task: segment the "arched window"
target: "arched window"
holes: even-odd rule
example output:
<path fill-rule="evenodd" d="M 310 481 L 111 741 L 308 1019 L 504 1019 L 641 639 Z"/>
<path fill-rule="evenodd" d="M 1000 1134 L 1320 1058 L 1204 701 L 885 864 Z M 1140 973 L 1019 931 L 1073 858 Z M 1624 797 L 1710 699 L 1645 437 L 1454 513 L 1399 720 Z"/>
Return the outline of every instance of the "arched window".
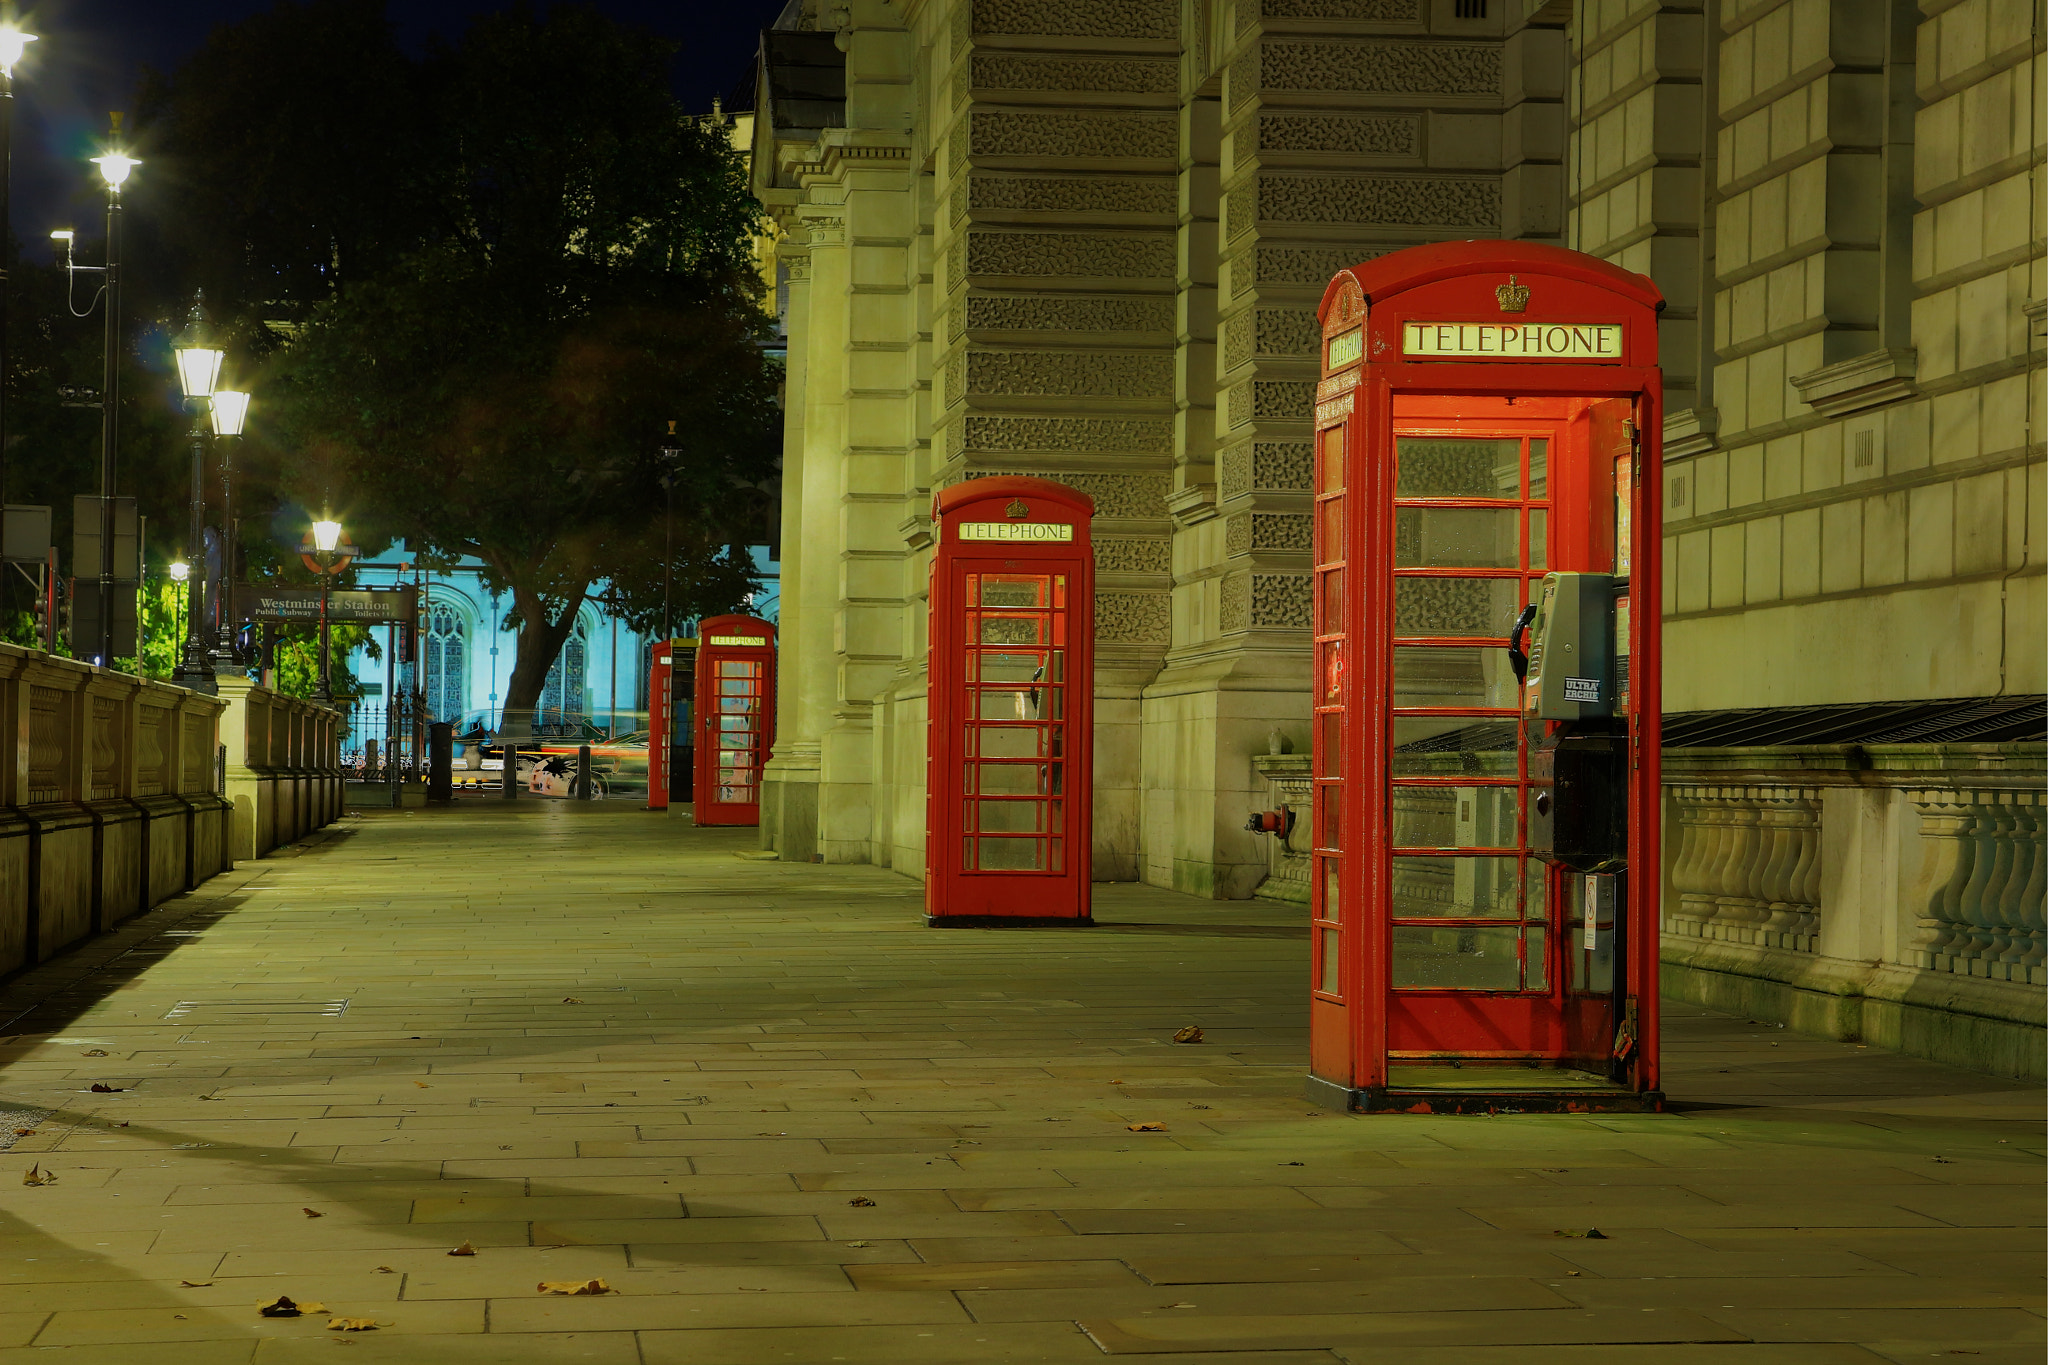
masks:
<path fill-rule="evenodd" d="M 466 629 L 464 618 L 453 606 L 434 602 L 429 608 L 422 651 L 426 667 L 425 701 L 430 721 L 460 722 L 466 707 L 468 692 Z"/>
<path fill-rule="evenodd" d="M 584 717 L 588 648 L 588 622 L 580 614 L 547 676 L 540 701 L 540 722 L 550 724 L 559 724 Z"/>

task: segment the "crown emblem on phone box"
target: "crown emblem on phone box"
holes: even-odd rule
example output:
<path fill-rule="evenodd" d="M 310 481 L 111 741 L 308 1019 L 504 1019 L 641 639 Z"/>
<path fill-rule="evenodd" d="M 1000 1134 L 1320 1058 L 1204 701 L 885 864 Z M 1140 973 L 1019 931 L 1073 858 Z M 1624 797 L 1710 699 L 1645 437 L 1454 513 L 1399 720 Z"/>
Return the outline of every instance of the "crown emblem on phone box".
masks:
<path fill-rule="evenodd" d="M 1495 292 L 1500 311 L 1507 313 L 1520 313 L 1525 311 L 1531 295 L 1530 287 L 1518 284 L 1515 276 L 1511 275 L 1508 282 L 1498 287 Z"/>

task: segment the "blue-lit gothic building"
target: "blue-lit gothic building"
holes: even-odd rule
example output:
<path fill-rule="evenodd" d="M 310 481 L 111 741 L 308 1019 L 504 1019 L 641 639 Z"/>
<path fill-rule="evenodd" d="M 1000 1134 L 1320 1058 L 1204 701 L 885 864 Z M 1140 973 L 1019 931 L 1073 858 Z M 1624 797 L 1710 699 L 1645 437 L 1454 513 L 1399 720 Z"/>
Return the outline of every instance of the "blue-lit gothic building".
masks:
<path fill-rule="evenodd" d="M 422 670 L 417 680 L 431 721 L 454 721 L 459 733 L 476 728 L 494 729 L 516 656 L 517 634 L 501 625 L 511 605 L 509 594 L 492 592 L 483 582 L 480 561 L 467 556 L 456 570 L 426 574 L 420 621 L 419 663 L 395 666 L 385 627 L 376 630 L 384 657 L 373 659 L 362 649 L 352 655 L 347 666 L 361 685 L 364 705 L 379 709 L 393 689 L 413 687 L 412 667 Z M 653 637 L 636 632 L 596 601 L 586 601 L 546 680 L 535 723 L 549 725 L 589 724 L 617 735 L 644 728 L 649 657 Z M 356 586 L 373 587 L 412 584 L 411 555 L 401 540 L 379 554 L 356 560 Z M 778 565 L 764 545 L 752 550 L 763 584 L 747 611 L 775 621 L 779 603 Z M 678 635 L 694 633 L 690 621 L 677 622 Z M 589 595 L 600 598 L 608 585 L 600 581 Z"/>

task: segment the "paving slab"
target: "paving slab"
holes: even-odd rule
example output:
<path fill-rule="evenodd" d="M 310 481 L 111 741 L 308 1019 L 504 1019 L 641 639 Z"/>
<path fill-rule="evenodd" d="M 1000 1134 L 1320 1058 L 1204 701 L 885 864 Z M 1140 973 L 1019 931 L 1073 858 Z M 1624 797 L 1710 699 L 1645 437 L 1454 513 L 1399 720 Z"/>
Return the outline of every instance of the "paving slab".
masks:
<path fill-rule="evenodd" d="M 1824 1365 L 2040 1358 L 2044 1139 L 2041 1090 L 1675 1005 L 1666 1010 L 1668 1114 L 1632 1116 L 1342 1117 L 1302 1102 L 1306 928 L 1298 906 L 1200 901 L 1140 886 L 1097 886 L 1097 929 L 1041 934 L 926 931 L 916 885 L 883 869 L 742 860 L 754 837 L 607 803 L 461 801 L 449 809 L 358 814 L 282 856 L 252 863 L 0 987 L 0 1109 L 42 1117 L 6 1156 L 59 1177 L 37 1188 L 0 1177 L 0 1364 L 135 1365 L 289 1365 L 318 1358 L 428 1365 L 1063 1364 L 1127 1356 L 1160 1365 Z M 381 1324 L 345 1337 L 318 1319 L 261 1319 L 254 1306 L 281 1292 Z M 538 1286 L 597 1278 L 610 1293 L 559 1297 Z M 1169 1041 L 1187 1023 L 1207 1031 L 1196 1047 Z"/>

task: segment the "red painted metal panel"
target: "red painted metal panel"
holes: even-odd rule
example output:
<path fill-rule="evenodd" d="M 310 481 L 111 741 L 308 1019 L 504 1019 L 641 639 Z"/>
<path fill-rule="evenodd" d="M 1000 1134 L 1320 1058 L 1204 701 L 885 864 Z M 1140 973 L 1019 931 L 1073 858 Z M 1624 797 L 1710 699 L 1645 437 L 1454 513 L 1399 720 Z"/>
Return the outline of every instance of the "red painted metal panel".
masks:
<path fill-rule="evenodd" d="M 701 826 L 751 826 L 759 824 L 761 772 L 773 748 L 776 698 L 776 626 L 762 619 L 741 615 L 722 615 L 701 620 L 695 671 L 694 821 Z"/>
<path fill-rule="evenodd" d="M 1094 578 L 1089 498 L 1063 485 L 1030 477 L 974 479 L 942 490 L 933 500 L 936 536 L 929 599 L 926 897 L 928 923 L 935 925 L 1089 922 L 1092 817 Z"/>

